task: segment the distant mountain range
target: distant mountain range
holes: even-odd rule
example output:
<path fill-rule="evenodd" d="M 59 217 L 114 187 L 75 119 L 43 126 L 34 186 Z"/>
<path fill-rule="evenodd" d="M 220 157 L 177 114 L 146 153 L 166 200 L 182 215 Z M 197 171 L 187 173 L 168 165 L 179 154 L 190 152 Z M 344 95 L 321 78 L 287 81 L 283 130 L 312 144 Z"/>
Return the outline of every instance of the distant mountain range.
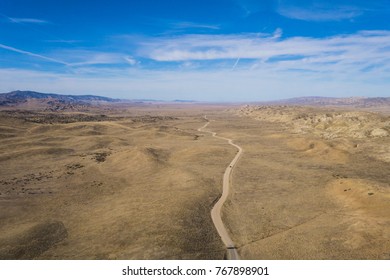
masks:
<path fill-rule="evenodd" d="M 108 102 L 117 102 L 121 100 L 117 99 L 114 99 L 106 97 L 90 95 L 65 95 L 50 93 L 43 93 L 31 91 L 21 91 L 13 91 L 8 93 L 4 93 L 0 94 L 0 105 L 4 106 L 5 105 L 16 105 L 20 103 L 24 103 L 31 99 L 45 100 L 49 100 L 56 101 L 63 103 L 79 103 Z"/>
<path fill-rule="evenodd" d="M 361 97 L 351 97 L 343 98 L 329 97 L 311 96 L 306 97 L 300 97 L 288 99 L 281 100 L 272 102 L 268 102 L 266 103 L 281 105 L 299 105 L 322 106 L 351 106 L 364 108 L 365 107 L 373 107 L 390 106 L 390 97 L 375 97 L 371 98 Z"/>
<path fill-rule="evenodd" d="M 38 108 L 52 111 L 65 110 L 75 110 L 95 105 L 118 103 L 130 103 L 134 104 L 155 102 L 162 103 L 170 102 L 179 103 L 194 103 L 194 100 L 179 100 L 167 101 L 151 99 L 135 99 L 131 100 L 117 99 L 102 96 L 88 95 L 66 95 L 50 93 L 43 93 L 32 91 L 21 91 L 19 90 L 0 94 L 0 106 L 4 107 L 29 108 Z M 309 97 L 300 97 L 275 101 L 269 102 L 259 102 L 263 104 L 278 105 L 296 105 L 319 106 L 351 106 L 364 108 L 367 107 L 375 107 L 390 106 L 390 97 L 375 97 L 373 98 L 359 97 L 337 98 L 333 97 L 307 96 Z"/>
<path fill-rule="evenodd" d="M 26 109 L 27 108 L 38 108 L 52 111 L 63 110 L 73 110 L 87 107 L 92 105 L 96 105 L 118 103 L 134 103 L 132 104 L 155 102 L 167 102 L 167 101 L 151 99 L 135 99 L 131 100 L 115 99 L 107 97 L 91 95 L 66 95 L 50 93 L 43 93 L 32 91 L 21 91 L 19 90 L 6 93 L 0 93 L 0 106 L 7 107 L 13 107 Z M 191 103 L 196 101 L 188 100 L 174 100 L 173 103 Z"/>

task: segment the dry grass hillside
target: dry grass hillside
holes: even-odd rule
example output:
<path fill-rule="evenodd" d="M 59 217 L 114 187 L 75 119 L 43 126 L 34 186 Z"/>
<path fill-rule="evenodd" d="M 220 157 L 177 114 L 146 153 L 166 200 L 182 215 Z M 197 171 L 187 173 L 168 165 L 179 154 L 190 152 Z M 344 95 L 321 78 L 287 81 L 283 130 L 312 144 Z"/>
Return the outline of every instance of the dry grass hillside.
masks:
<path fill-rule="evenodd" d="M 321 139 L 328 140 L 336 140 L 333 142 L 349 142 L 345 146 L 339 145 L 339 147 L 350 152 L 363 151 L 370 151 L 370 155 L 387 162 L 390 162 L 390 146 L 388 141 L 390 134 L 390 116 L 369 112 L 334 109 L 316 108 L 293 106 L 245 106 L 239 109 L 237 113 L 241 116 L 247 116 L 259 120 L 274 122 L 284 125 L 289 129 L 298 134 L 317 136 Z M 351 142 L 355 145 L 354 149 L 350 149 Z"/>
<path fill-rule="evenodd" d="M 239 108 L 228 108 L 223 106 L 170 104 L 135 104 L 123 106 L 94 108 L 89 106 L 88 111 L 55 113 L 44 111 L 0 111 L 0 259 L 223 259 L 225 249 L 211 221 L 210 210 L 220 195 L 224 170 L 236 154 L 236 149 L 223 140 L 196 130 L 205 124 L 204 115 L 211 121 L 206 128 L 232 140 L 243 148 L 243 154 L 232 172 L 231 193 L 222 211 L 222 218 L 243 259 L 390 259 L 390 202 L 389 117 L 378 113 L 317 107 L 279 106 L 247 106 Z"/>
<path fill-rule="evenodd" d="M 388 117 L 370 113 L 341 111 L 329 109 L 279 106 L 271 107 L 246 106 L 236 110 L 238 117 L 230 117 L 229 126 L 216 121 L 213 128 L 223 135 L 235 139 L 236 143 L 243 147 L 244 152 L 233 175 L 233 191 L 230 201 L 225 209 L 224 216 L 243 258 L 256 259 L 390 259 L 390 166 L 388 149 L 390 145 Z"/>
<path fill-rule="evenodd" d="M 26 112 L 1 112 L 0 137 L 0 259 L 194 259 L 223 258 L 224 248 L 212 224 L 209 213 L 213 202 L 219 195 L 225 164 L 235 153 L 225 145 L 197 131 L 204 124 L 203 115 L 193 111 L 191 117 L 177 111 L 132 108 L 127 111 L 120 111 L 117 115 L 105 116 L 98 114 L 57 114 Z"/>

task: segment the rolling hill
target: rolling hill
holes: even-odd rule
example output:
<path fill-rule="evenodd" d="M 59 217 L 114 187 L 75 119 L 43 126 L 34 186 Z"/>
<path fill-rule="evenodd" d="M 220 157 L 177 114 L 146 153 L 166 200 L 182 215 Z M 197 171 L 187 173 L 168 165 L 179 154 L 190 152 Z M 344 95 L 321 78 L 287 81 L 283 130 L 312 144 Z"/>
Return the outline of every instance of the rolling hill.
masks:
<path fill-rule="evenodd" d="M 52 111 L 56 111 L 71 110 L 83 108 L 93 105 L 105 104 L 110 103 L 116 103 L 122 101 L 119 99 L 115 99 L 101 96 L 89 95 L 65 95 L 50 93 L 43 93 L 32 91 L 21 91 L 17 90 L 19 91 L 14 91 L 0 94 L 0 106 L 10 108 L 33 109 L 37 108 Z"/>

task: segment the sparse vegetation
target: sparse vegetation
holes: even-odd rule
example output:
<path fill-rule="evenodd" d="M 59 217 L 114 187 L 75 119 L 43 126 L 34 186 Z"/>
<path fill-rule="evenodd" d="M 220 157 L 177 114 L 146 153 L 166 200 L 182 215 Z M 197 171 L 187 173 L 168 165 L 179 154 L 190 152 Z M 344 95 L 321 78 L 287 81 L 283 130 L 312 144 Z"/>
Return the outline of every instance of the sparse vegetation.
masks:
<path fill-rule="evenodd" d="M 244 152 L 233 172 L 231 195 L 223 210 L 223 218 L 243 259 L 386 259 L 390 250 L 389 233 L 389 138 L 383 131 L 388 132 L 388 117 L 384 115 L 327 108 L 311 108 L 284 106 L 271 106 L 235 108 L 195 106 L 181 108 L 166 106 L 144 106 L 137 107 L 103 108 L 88 108 L 89 112 L 51 113 L 40 111 L 0 111 L 0 169 L 2 173 L 0 180 L 0 259 L 223 259 L 225 249 L 211 221 L 210 210 L 220 195 L 223 172 L 236 153 L 235 149 L 223 141 L 196 130 L 206 122 L 201 116 L 208 115 L 210 130 L 232 139 L 243 148 Z"/>
<path fill-rule="evenodd" d="M 14 139 L 0 138 L 2 159 L 0 165 L 2 172 L 0 184 L 0 209 L 2 237 L 0 241 L 0 258 L 78 259 L 222 259 L 224 254 L 223 245 L 214 229 L 209 214 L 213 201 L 219 194 L 220 175 L 232 154 L 222 152 L 224 148 L 211 139 L 202 137 L 202 142 L 194 140 L 203 121 L 192 118 L 180 119 L 175 111 L 166 110 L 163 117 L 159 115 L 160 109 L 152 115 L 144 114 L 142 107 L 136 112 L 110 111 L 112 116 L 101 114 L 97 108 L 93 114 L 75 113 L 64 114 L 28 111 L 0 111 L 2 121 L 0 133 L 14 134 Z M 36 237 L 22 239 L 11 236 L 27 236 L 32 224 L 43 224 L 52 219 L 62 223 L 69 234 L 61 239 L 54 239 L 51 244 L 44 242 L 36 248 Z M 204 153 L 221 155 L 218 163 L 211 157 L 205 157 Z M 51 237 L 41 230 L 42 240 Z"/>

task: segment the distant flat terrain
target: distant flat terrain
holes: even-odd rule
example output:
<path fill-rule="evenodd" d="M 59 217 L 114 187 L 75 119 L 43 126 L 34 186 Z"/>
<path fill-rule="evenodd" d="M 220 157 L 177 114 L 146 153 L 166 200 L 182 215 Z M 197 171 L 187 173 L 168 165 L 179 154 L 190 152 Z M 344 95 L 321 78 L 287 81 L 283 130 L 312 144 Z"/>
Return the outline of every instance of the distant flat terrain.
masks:
<path fill-rule="evenodd" d="M 231 139 L 244 150 L 233 171 L 230 194 L 222 209 L 222 219 L 242 259 L 390 259 L 390 166 L 389 115 L 345 108 L 286 106 L 242 106 L 175 104 L 136 104 L 114 105 L 105 104 L 55 112 L 33 107 L 29 109 L 2 107 L 0 113 L 0 259 L 223 259 L 226 250 L 211 220 L 210 211 L 221 194 L 223 173 L 238 151 L 228 143 L 198 130 L 206 124 L 204 114 L 211 121 L 207 128 L 222 137 Z"/>
<path fill-rule="evenodd" d="M 310 96 L 305 97 L 300 97 L 282 100 L 271 102 L 275 105 L 279 104 L 288 105 L 311 106 L 334 106 L 354 108 L 375 108 L 373 109 L 381 108 L 385 108 L 389 109 L 390 105 L 390 97 L 330 97 Z"/>

